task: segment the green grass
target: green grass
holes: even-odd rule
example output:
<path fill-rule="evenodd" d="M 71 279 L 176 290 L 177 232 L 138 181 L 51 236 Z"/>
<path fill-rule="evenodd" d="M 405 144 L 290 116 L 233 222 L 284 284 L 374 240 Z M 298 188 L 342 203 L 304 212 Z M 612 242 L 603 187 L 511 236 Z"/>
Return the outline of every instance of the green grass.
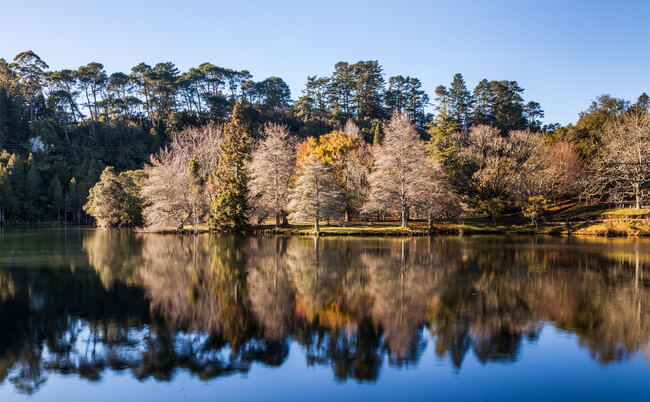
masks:
<path fill-rule="evenodd" d="M 625 235 L 640 236 L 650 235 L 650 209 L 641 209 L 623 208 L 609 209 L 597 206 L 587 206 L 568 202 L 553 206 L 545 215 L 541 223 L 537 226 L 533 225 L 530 220 L 517 213 L 508 214 L 496 219 L 496 225 L 488 217 L 469 217 L 460 222 L 449 221 L 435 223 L 433 232 L 439 234 L 541 234 L 545 235 L 562 234 L 617 236 Z M 427 229 L 426 222 L 419 220 L 409 222 L 409 228 L 401 228 L 398 220 L 368 223 L 364 221 L 353 221 L 347 226 L 321 224 L 320 236 L 394 236 L 398 237 L 426 235 L 430 233 Z M 273 234 L 309 236 L 313 235 L 313 224 L 303 223 L 293 223 L 285 227 L 276 228 L 270 219 L 251 229 L 252 234 Z M 192 233 L 193 227 L 187 226 L 181 232 Z M 200 232 L 210 231 L 206 225 L 200 225 Z M 165 233 L 178 233 L 179 231 L 172 229 Z"/>
<path fill-rule="evenodd" d="M 606 218 L 634 218 L 647 219 L 650 214 L 650 208 L 643 208 L 639 209 L 629 208 L 617 208 L 608 210 L 601 215 Z"/>

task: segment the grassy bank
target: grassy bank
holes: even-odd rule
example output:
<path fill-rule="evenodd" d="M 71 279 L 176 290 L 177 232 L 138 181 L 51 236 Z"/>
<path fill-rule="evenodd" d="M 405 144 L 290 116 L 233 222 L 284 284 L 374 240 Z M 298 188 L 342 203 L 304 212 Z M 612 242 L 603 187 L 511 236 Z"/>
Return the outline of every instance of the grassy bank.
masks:
<path fill-rule="evenodd" d="M 519 214 L 511 214 L 497 218 L 495 223 L 487 217 L 469 217 L 460 222 L 452 221 L 436 222 L 432 231 L 427 230 L 426 221 L 414 220 L 409 222 L 409 228 L 401 228 L 398 221 L 373 222 L 357 221 L 348 222 L 343 226 L 334 223 L 328 224 L 324 222 L 321 226 L 320 236 L 420 236 L 432 234 L 515 234 L 560 235 L 634 236 L 650 236 L 650 209 L 641 209 L 621 208 L 615 209 L 566 203 L 548 210 L 540 224 L 536 226 Z M 313 225 L 296 223 L 278 228 L 269 223 L 252 227 L 247 233 L 257 235 L 286 235 L 309 236 L 313 235 Z M 161 231 L 163 233 L 194 233 L 193 227 L 187 226 L 182 229 L 172 229 Z M 212 231 L 206 226 L 201 226 L 198 231 L 203 233 Z"/>

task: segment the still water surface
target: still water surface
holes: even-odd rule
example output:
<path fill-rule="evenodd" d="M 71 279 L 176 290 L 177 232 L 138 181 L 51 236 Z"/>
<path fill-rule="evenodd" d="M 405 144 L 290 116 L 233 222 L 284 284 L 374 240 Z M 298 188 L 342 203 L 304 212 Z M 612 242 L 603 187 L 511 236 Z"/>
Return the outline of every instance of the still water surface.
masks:
<path fill-rule="evenodd" d="M 523 237 L 444 237 L 409 239 L 310 238 L 143 235 L 128 231 L 56 230 L 6 230 L 0 234 L 0 401 L 322 400 L 650 400 L 650 240 L 631 239 Z"/>

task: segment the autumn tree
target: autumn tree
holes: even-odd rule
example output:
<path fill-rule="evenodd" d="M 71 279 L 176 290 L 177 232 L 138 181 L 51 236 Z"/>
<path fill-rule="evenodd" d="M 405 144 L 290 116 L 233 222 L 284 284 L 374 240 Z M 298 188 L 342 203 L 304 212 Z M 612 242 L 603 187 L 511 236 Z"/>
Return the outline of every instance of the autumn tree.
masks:
<path fill-rule="evenodd" d="M 314 220 L 314 232 L 318 234 L 320 230 L 319 222 L 324 219 L 341 217 L 344 207 L 344 198 L 339 186 L 332 172 L 331 166 L 316 156 L 311 155 L 301 162 L 295 187 L 291 193 L 288 207 L 291 212 L 289 217 L 293 220 Z"/>
<path fill-rule="evenodd" d="M 343 131 L 334 131 L 316 138 L 311 137 L 297 146 L 297 158 L 300 163 L 310 156 L 315 156 L 331 166 L 334 175 L 345 196 L 345 215 L 347 221 L 351 214 L 358 213 L 367 197 L 367 178 L 372 162 L 369 147 L 358 134 L 359 128 L 349 120 Z"/>
<path fill-rule="evenodd" d="M 248 125 L 244 120 L 240 103 L 236 103 L 232 116 L 224 128 L 224 137 L 220 145 L 221 155 L 217 169 L 210 177 L 211 185 L 211 191 L 213 199 L 210 212 L 211 216 L 210 222 L 213 227 L 221 228 L 242 229 L 247 223 L 248 180 L 249 182 L 248 165 L 252 142 Z"/>
<path fill-rule="evenodd" d="M 544 180 L 549 195 L 552 201 L 574 197 L 580 192 L 580 182 L 585 173 L 584 161 L 579 156 L 574 147 L 569 143 L 565 141 L 557 141 L 547 148 L 547 155 L 548 165 L 544 172 L 545 177 Z"/>
<path fill-rule="evenodd" d="M 151 229 L 161 229 L 167 227 L 181 227 L 190 220 L 196 225 L 205 219 L 205 215 L 211 200 L 210 192 L 206 191 L 205 186 L 211 175 L 217 168 L 220 156 L 220 145 L 223 135 L 221 128 L 213 124 L 209 124 L 200 128 L 194 128 L 172 134 L 169 146 L 162 149 L 156 154 L 151 156 L 149 164 L 145 166 L 146 177 L 142 190 L 142 197 L 147 201 L 143 213 L 146 226 Z"/>
<path fill-rule="evenodd" d="M 444 176 L 442 169 L 438 163 L 428 159 L 417 166 L 418 170 L 417 174 L 422 178 L 423 186 L 414 189 L 414 196 L 415 202 L 414 207 L 417 212 L 427 218 L 427 229 L 432 231 L 434 219 L 452 218 L 460 216 L 463 213 L 460 199 L 452 190 L 450 183 Z"/>
<path fill-rule="evenodd" d="M 630 194 L 636 209 L 641 208 L 645 192 L 650 182 L 650 113 L 644 112 L 632 112 L 621 116 L 604 127 L 603 140 L 604 155 L 601 161 L 597 162 L 596 168 L 598 173 L 599 183 L 604 192 L 608 192 L 612 195 L 625 195 Z"/>
<path fill-rule="evenodd" d="M 385 133 L 382 145 L 375 148 L 375 157 L 373 170 L 368 179 L 370 187 L 369 201 L 365 204 L 365 211 L 385 210 L 401 214 L 401 227 L 408 227 L 409 209 L 415 206 L 419 189 L 430 184 L 421 176 L 419 166 L 426 163 L 425 147 L 416 130 L 405 114 L 394 114 L 390 121 L 385 128 Z"/>
<path fill-rule="evenodd" d="M 275 215 L 276 226 L 281 225 L 281 220 L 287 216 L 288 212 L 287 206 L 289 197 L 289 187 L 296 162 L 295 149 L 295 139 L 291 137 L 286 126 L 275 124 L 268 124 L 264 126 L 261 140 L 253 149 L 250 166 L 251 174 L 249 201 L 253 214 L 260 217 Z"/>

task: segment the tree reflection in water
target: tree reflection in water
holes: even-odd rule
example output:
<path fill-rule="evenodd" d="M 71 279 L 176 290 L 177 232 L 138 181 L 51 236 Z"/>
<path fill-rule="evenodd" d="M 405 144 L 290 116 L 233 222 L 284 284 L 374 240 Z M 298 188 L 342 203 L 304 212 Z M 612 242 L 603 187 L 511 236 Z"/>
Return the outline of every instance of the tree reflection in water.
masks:
<path fill-rule="evenodd" d="M 16 262 L 0 269 L 0 327 L 12 329 L 0 331 L 0 383 L 9 380 L 20 392 L 33 393 L 47 381 L 47 372 L 74 374 L 90 380 L 99 380 L 105 370 L 129 370 L 137 379 L 171 380 L 178 370 L 185 370 L 204 379 L 248 371 L 254 362 L 276 367 L 286 361 L 292 341 L 302 348 L 309 364 L 330 365 L 337 380 L 376 381 L 383 363 L 401 366 L 418 364 L 430 334 L 437 357 L 449 359 L 459 369 L 470 350 L 480 362 L 517 361 L 523 340 L 535 341 L 546 322 L 575 336 L 600 364 L 625 359 L 639 352 L 650 353 L 650 278 L 648 271 L 650 243 L 639 240 L 593 240 L 489 237 L 483 238 L 364 239 L 250 238 L 203 235 L 197 237 L 135 234 L 127 231 L 89 231 L 80 239 L 89 261 L 85 270 L 73 254 L 69 270 L 60 255 L 49 267 L 40 260 L 27 267 Z M 65 253 L 70 242 L 68 238 L 60 251 Z"/>

